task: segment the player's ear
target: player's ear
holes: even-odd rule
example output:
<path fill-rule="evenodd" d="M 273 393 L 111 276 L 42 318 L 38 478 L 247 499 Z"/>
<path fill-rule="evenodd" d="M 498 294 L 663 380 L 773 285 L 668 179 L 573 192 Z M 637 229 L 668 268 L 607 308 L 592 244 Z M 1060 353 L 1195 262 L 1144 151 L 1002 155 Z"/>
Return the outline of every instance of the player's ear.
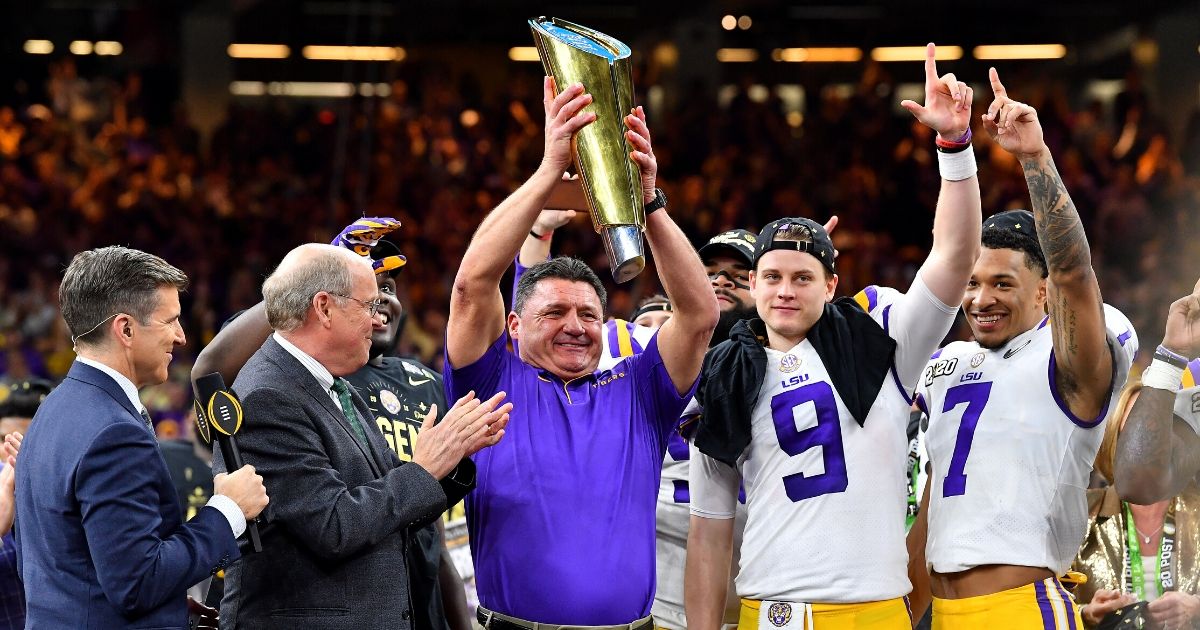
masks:
<path fill-rule="evenodd" d="M 1038 282 L 1035 300 L 1036 301 L 1043 313 L 1048 313 L 1047 303 L 1048 289 L 1048 278 L 1041 278 Z"/>
<path fill-rule="evenodd" d="M 826 302 L 830 302 L 834 297 L 836 292 L 836 288 L 840 277 L 837 274 L 826 271 Z"/>
<path fill-rule="evenodd" d="M 509 337 L 514 340 L 519 340 L 520 318 L 515 312 L 510 312 L 507 317 L 506 325 L 508 330 Z"/>

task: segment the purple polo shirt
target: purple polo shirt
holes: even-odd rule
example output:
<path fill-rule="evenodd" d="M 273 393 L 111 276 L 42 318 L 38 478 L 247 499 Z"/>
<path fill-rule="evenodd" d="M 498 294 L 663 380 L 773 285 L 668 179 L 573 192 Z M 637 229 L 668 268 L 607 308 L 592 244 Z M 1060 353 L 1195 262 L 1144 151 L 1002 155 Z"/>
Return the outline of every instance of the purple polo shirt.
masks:
<path fill-rule="evenodd" d="M 661 469 L 669 434 L 693 394 L 696 383 L 683 395 L 678 394 L 661 359 L 655 336 L 644 352 L 626 359 L 612 368 L 566 382 L 526 363 L 506 349 L 507 334 L 502 334 L 476 363 L 456 369 L 445 361 L 444 381 L 448 400 L 454 401 L 473 389 L 482 400 L 504 390 L 514 406 L 506 432 L 500 443 L 475 455 L 478 487 L 465 498 L 480 605 L 493 611 L 539 623 L 566 625 L 623 625 L 649 615 L 655 588 L 655 508 Z"/>

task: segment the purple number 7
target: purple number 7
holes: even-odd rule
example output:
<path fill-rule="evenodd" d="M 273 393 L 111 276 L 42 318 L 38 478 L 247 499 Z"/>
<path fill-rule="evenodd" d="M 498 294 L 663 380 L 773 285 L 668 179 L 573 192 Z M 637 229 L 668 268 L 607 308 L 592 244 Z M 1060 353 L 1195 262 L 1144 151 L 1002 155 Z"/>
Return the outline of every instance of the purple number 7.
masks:
<path fill-rule="evenodd" d="M 840 426 L 840 418 L 833 391 L 829 383 L 821 381 L 783 392 L 773 397 L 771 402 L 772 416 L 780 446 L 789 456 L 795 456 L 815 447 L 821 447 L 824 470 L 822 474 L 809 476 L 799 473 L 784 476 L 783 481 L 787 496 L 794 502 L 822 495 L 846 491 L 848 479 Z M 817 419 L 816 425 L 803 430 L 797 429 L 794 413 L 795 408 L 811 402 Z"/>
<path fill-rule="evenodd" d="M 959 496 L 965 494 L 967 477 L 965 473 L 965 464 L 971 448 L 975 431 L 982 412 L 990 395 L 992 382 L 976 382 L 959 385 L 948 389 L 942 412 L 947 413 L 962 403 L 967 403 L 960 422 L 954 450 L 946 476 L 943 482 L 943 497 Z"/>

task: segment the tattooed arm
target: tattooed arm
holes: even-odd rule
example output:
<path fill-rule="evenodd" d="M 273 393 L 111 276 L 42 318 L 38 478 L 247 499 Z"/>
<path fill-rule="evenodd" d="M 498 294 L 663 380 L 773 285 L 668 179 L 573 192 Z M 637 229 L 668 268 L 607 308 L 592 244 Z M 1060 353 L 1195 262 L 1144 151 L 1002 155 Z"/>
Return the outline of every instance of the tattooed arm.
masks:
<path fill-rule="evenodd" d="M 1000 146 L 1019 159 L 1026 178 L 1039 239 L 1049 270 L 1048 303 L 1053 340 L 1057 392 L 1076 417 L 1086 420 L 1096 418 L 1104 409 L 1114 376 L 1113 358 L 1107 343 L 1101 294 L 1091 262 L 1089 245 L 1079 216 L 1044 142 L 1036 111 L 1031 106 L 1011 100 L 993 67 L 988 74 L 996 97 L 984 117 L 984 127 Z"/>
<path fill-rule="evenodd" d="M 1115 471 L 1118 491 L 1122 498 L 1136 504 L 1144 505 L 1175 496 L 1200 473 L 1200 438 L 1188 422 L 1175 413 L 1176 391 L 1147 386 L 1142 389 L 1118 438 Z M 1175 301 L 1169 309 L 1162 346 L 1186 357 L 1200 357 L 1200 280 L 1192 294 Z"/>

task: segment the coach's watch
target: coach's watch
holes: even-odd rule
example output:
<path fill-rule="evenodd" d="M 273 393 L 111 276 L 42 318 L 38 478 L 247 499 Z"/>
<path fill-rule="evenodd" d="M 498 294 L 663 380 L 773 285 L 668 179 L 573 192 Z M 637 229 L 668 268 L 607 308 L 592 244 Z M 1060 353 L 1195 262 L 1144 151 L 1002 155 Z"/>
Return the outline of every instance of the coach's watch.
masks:
<path fill-rule="evenodd" d="M 656 187 L 655 189 L 655 196 L 653 200 L 646 204 L 645 203 L 644 210 L 645 214 L 648 215 L 655 211 L 662 209 L 667 205 L 667 197 L 663 190 Z"/>

